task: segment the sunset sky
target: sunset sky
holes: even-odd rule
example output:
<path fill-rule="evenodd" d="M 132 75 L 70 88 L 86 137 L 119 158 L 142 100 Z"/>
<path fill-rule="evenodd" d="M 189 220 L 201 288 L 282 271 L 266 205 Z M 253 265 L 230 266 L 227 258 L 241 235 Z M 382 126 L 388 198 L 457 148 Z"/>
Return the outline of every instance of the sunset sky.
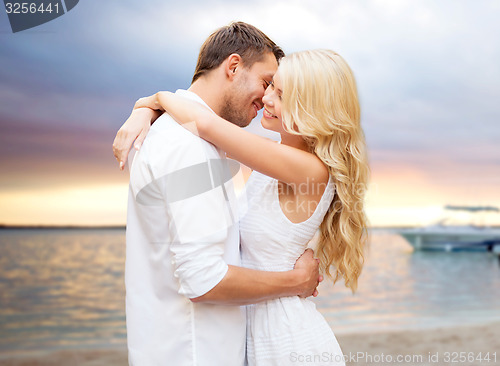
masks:
<path fill-rule="evenodd" d="M 0 12 L 0 223 L 28 225 L 125 225 L 128 173 L 119 171 L 110 148 L 115 132 L 127 117 L 136 99 L 158 91 L 189 87 L 199 48 L 204 40 L 213 30 L 234 20 L 246 21 L 262 29 L 288 53 L 305 49 L 328 48 L 338 51 L 348 62 L 356 75 L 362 106 L 362 122 L 368 143 L 372 173 L 367 209 L 371 223 L 376 226 L 422 224 L 440 215 L 440 207 L 446 204 L 500 206 L 500 26 L 500 2 L 447 0 L 433 1 L 388 0 L 372 1 L 350 0 L 272 1 L 182 1 L 82 0 L 71 12 L 39 27 L 12 34 L 5 11 Z M 250 128 L 255 131 L 260 127 L 257 119 Z"/>

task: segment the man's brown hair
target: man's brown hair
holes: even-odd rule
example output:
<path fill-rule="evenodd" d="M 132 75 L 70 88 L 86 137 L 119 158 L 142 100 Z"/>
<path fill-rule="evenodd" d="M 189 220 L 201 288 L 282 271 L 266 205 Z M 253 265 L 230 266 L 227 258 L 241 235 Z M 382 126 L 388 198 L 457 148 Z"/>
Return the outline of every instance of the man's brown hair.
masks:
<path fill-rule="evenodd" d="M 227 26 L 221 27 L 209 36 L 202 46 L 199 54 L 197 63 L 192 82 L 195 82 L 198 78 L 221 65 L 224 60 L 232 54 L 235 53 L 241 56 L 244 67 L 250 67 L 256 62 L 261 61 L 266 53 L 272 52 L 278 62 L 284 55 L 283 50 L 273 42 L 270 38 L 257 28 L 249 24 L 242 22 L 233 22 Z"/>

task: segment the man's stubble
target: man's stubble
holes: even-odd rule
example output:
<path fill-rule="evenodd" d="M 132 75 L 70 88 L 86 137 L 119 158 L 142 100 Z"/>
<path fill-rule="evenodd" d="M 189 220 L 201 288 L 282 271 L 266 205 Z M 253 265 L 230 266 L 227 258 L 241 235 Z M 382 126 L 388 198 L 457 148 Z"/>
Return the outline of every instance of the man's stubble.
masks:
<path fill-rule="evenodd" d="M 247 91 L 245 86 L 247 81 L 247 75 L 243 74 L 240 78 L 230 89 L 226 91 L 223 97 L 223 102 L 219 117 L 221 117 L 240 127 L 245 127 L 249 125 L 251 121 L 249 118 L 249 109 L 247 97 L 246 95 Z"/>

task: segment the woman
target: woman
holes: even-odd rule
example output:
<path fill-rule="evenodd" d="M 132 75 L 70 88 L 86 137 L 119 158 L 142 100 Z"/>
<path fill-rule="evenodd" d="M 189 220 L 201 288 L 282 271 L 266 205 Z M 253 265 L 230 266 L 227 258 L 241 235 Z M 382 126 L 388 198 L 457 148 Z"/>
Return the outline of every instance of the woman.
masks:
<path fill-rule="evenodd" d="M 364 260 L 363 253 L 366 241 L 366 219 L 363 209 L 363 199 L 368 177 L 368 168 L 363 131 L 360 124 L 360 111 L 354 77 L 347 63 L 335 52 L 327 50 L 297 52 L 284 58 L 264 97 L 263 127 L 281 133 L 281 144 L 277 144 L 243 130 L 218 116 L 203 106 L 167 92 L 161 92 L 137 102 L 135 108 L 145 107 L 167 111 L 180 123 L 190 130 L 196 129 L 200 137 L 218 146 L 232 157 L 254 170 L 247 184 L 248 210 L 240 220 L 241 245 L 243 266 L 261 270 L 289 270 L 317 233 L 316 253 L 320 260 L 320 269 L 336 282 L 342 278 L 346 286 L 355 291 Z M 342 353 L 331 329 L 310 300 L 297 297 L 288 297 L 247 306 L 247 355 L 249 365 L 287 365 L 294 360 L 317 365 L 344 365 Z"/>

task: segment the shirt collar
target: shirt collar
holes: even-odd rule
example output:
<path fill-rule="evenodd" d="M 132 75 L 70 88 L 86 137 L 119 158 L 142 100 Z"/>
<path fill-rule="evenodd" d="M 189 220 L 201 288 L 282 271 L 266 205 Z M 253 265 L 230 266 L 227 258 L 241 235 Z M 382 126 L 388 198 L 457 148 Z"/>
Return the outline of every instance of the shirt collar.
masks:
<path fill-rule="evenodd" d="M 175 94 L 185 98 L 193 100 L 198 102 L 210 109 L 213 113 L 213 111 L 202 98 L 198 95 L 191 91 L 182 89 L 178 89 L 175 93 Z"/>

